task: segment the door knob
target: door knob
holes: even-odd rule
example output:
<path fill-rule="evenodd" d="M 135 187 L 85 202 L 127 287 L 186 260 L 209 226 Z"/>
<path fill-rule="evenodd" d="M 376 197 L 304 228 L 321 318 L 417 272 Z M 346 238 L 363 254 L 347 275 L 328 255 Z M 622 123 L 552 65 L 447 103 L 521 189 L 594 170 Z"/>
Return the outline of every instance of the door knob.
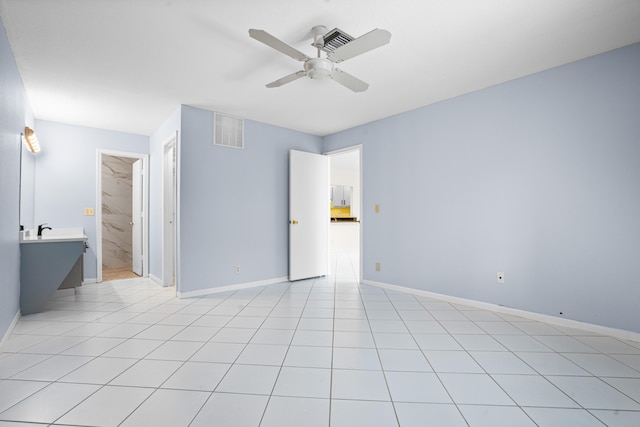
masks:
<path fill-rule="evenodd" d="M 298 223 L 298 221 L 297 220 L 293 220 L 289 222 L 292 223 L 290 224 L 297 225 Z"/>
<path fill-rule="evenodd" d="M 135 224 L 131 221 L 128 223 L 131 225 Z"/>

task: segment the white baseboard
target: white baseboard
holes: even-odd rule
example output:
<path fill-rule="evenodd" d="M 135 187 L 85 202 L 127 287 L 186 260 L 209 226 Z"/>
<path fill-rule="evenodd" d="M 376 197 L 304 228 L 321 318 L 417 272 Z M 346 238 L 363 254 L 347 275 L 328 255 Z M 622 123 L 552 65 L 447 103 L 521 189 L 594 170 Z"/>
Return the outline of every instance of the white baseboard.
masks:
<path fill-rule="evenodd" d="M 165 286 L 160 278 L 150 273 L 147 277 L 161 286 Z"/>
<path fill-rule="evenodd" d="M 93 284 L 97 283 L 97 278 L 85 278 L 82 283 L 83 284 Z"/>
<path fill-rule="evenodd" d="M 640 342 L 640 333 L 583 322 L 559 317 L 522 310 L 479 301 L 421 290 L 379 282 L 367 280 L 362 280 L 361 283 L 391 290 L 423 296 L 449 302 L 516 316 L 552 324 L 559 326 L 567 327 L 610 336 L 621 339 Z"/>
<path fill-rule="evenodd" d="M 13 319 L 7 330 L 2 337 L 0 341 L 0 352 L 2 352 L 2 349 L 4 345 L 9 339 L 15 327 L 21 316 L 21 314 L 20 310 L 18 310 Z"/>
<path fill-rule="evenodd" d="M 261 286 L 269 285 L 288 281 L 288 277 L 281 277 L 279 278 L 267 279 L 265 280 L 250 282 L 243 283 L 225 286 L 205 289 L 195 291 L 185 292 L 177 292 L 177 296 L 180 298 L 185 298 L 194 297 L 212 294 L 229 291 L 233 291 L 243 289 L 251 288 Z"/>

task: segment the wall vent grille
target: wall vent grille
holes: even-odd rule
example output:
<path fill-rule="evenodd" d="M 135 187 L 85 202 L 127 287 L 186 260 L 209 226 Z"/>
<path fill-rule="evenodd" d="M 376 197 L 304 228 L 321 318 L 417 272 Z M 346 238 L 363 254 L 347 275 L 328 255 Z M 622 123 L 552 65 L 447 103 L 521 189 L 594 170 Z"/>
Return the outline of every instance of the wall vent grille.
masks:
<path fill-rule="evenodd" d="M 214 145 L 244 149 L 244 142 L 243 138 L 244 134 L 244 122 L 242 118 L 235 117 L 219 113 L 215 113 L 214 122 Z"/>
<path fill-rule="evenodd" d="M 354 38 L 343 31 L 337 28 L 335 28 L 324 35 L 324 46 L 320 49 L 328 53 L 331 53 L 337 49 L 354 40 Z"/>

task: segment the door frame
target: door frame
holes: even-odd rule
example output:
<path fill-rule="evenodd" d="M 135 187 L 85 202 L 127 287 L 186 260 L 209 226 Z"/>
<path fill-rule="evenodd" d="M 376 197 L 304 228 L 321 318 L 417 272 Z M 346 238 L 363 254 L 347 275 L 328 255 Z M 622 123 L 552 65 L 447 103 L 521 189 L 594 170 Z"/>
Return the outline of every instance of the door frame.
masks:
<path fill-rule="evenodd" d="M 132 163 L 132 216 L 131 220 L 132 226 L 132 269 L 135 274 L 142 275 L 142 268 L 144 264 L 142 257 L 142 239 L 141 220 L 144 210 L 142 203 L 142 196 L 144 192 L 142 188 L 142 178 L 144 175 L 142 160 L 138 159 Z"/>
<path fill-rule="evenodd" d="M 102 196 L 102 171 L 103 155 L 132 158 L 142 160 L 142 202 L 143 210 L 142 215 L 143 223 L 141 228 L 143 241 L 142 248 L 143 277 L 148 277 L 149 271 L 149 253 L 148 242 L 149 220 L 149 155 L 142 153 L 97 149 L 97 171 L 96 180 L 97 184 L 95 217 L 96 219 L 96 260 L 97 264 L 96 268 L 97 274 L 96 280 L 98 283 L 102 282 Z"/>
<path fill-rule="evenodd" d="M 179 219 L 179 151 L 178 132 L 176 132 L 164 141 L 162 145 L 162 175 L 161 206 L 161 215 L 162 221 L 161 225 L 162 239 L 161 257 L 162 263 L 162 271 L 161 284 L 164 286 L 171 286 L 175 285 L 176 294 L 178 293 L 179 285 L 179 229 L 178 225 Z M 168 173 L 166 160 L 167 152 L 170 148 L 173 148 L 175 161 L 173 165 L 173 211 L 174 215 L 173 230 L 173 254 L 167 253 L 167 229 L 166 218 L 167 212 L 165 204 L 166 194 L 166 174 Z M 172 261 L 174 266 L 173 271 L 174 283 L 168 283 L 166 276 L 165 278 L 167 259 L 168 255 L 172 257 Z"/>
<path fill-rule="evenodd" d="M 333 156 L 347 153 L 357 151 L 359 155 L 359 165 L 358 169 L 360 190 L 359 193 L 360 215 L 358 226 L 359 226 L 359 240 L 358 244 L 359 250 L 359 275 L 358 279 L 361 284 L 362 282 L 364 269 L 363 248 L 363 226 L 365 219 L 365 211 L 363 203 L 363 145 L 361 144 L 356 145 L 334 150 L 328 151 L 323 153 L 331 158 Z M 330 185 L 329 181 L 328 185 Z"/>

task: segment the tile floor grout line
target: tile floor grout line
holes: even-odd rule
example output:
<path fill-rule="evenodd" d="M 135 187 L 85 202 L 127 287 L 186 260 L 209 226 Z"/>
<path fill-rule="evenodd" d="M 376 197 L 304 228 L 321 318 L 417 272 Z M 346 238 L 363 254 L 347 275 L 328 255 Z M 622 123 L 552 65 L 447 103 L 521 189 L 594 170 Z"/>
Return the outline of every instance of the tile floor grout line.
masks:
<path fill-rule="evenodd" d="M 387 377 L 377 343 L 376 338 L 371 325 L 371 320 L 369 316 L 368 311 L 365 304 L 363 299 L 363 307 L 366 319 L 369 325 L 376 353 L 385 384 L 396 422 L 399 427 L 400 425 L 400 420 L 396 406 Z M 388 296 L 384 289 L 382 292 L 389 301 Z M 360 288 L 359 286 L 359 291 L 361 296 Z M 394 305 L 391 303 L 392 307 Z"/>
<path fill-rule="evenodd" d="M 522 408 L 508 392 L 497 382 L 493 376 L 493 374 L 488 372 L 458 340 L 442 325 L 441 325 L 447 332 L 451 337 L 455 341 L 459 344 L 472 360 L 480 366 L 483 370 L 500 389 L 512 400 L 516 407 L 520 408 L 531 420 L 531 418 L 526 411 L 522 410 Z M 514 356 L 523 363 L 534 371 L 537 375 L 542 377 L 560 392 L 573 401 L 582 408 L 582 406 L 554 384 L 550 381 L 536 369 L 516 354 L 517 353 L 509 348 L 506 348 L 506 352 Z M 491 333 L 481 326 L 476 324 L 476 321 L 469 319 L 469 320 L 481 329 L 488 335 L 494 337 Z M 554 353 L 558 354 L 555 350 L 547 346 L 543 343 L 537 340 L 542 345 L 549 348 L 550 352 L 539 352 L 542 354 Z M 529 337 L 535 340 L 535 338 L 531 336 L 525 331 L 517 327 L 518 330 L 522 331 L 522 335 Z M 511 322 L 505 320 L 505 322 L 511 324 Z M 452 399 L 455 404 L 455 400 L 452 397 Z M 455 406 L 458 406 L 457 402 Z"/>
<path fill-rule="evenodd" d="M 186 365 L 197 352 L 208 343 L 232 320 L 243 310 L 241 310 L 233 316 L 208 340 L 209 341 L 204 342 L 197 351 L 193 353 L 190 357 L 183 361 L 180 366 L 175 369 L 162 383 L 158 385 L 152 393 L 123 419 L 119 424 L 120 425 L 126 421 L 137 409 L 141 407 L 143 403 L 149 399 L 159 390 L 164 390 L 162 387 L 176 372 Z M 200 407 L 193 416 L 188 425 L 192 424 L 204 407 L 213 395 L 215 391 L 215 387 L 213 391 L 209 392 L 209 396 L 205 400 Z M 238 291 L 235 291 L 229 295 L 219 303 L 213 306 L 207 313 L 213 310 L 226 301 L 234 296 Z M 231 368 L 235 364 L 235 360 L 234 362 L 230 364 L 226 372 L 220 379 L 216 388 L 220 384 Z M 180 332 L 178 332 L 172 336 L 164 340 L 165 344 L 179 333 Z M 141 358 L 139 361 L 143 359 L 154 351 L 154 349 Z M 193 302 L 189 305 L 193 304 L 196 300 L 204 297 L 196 297 Z M 199 319 L 206 315 L 204 312 L 198 319 Z M 261 293 L 259 292 L 251 300 L 251 301 Z M 242 308 L 246 308 L 250 302 L 249 302 Z M 156 349 L 162 346 L 164 344 L 160 344 Z M 130 368 L 136 365 L 136 361 Z M 242 351 L 238 354 L 238 358 L 242 352 Z M 186 327 L 182 329 L 183 331 Z"/>
<path fill-rule="evenodd" d="M 554 376 L 552 375 L 547 375 L 543 374 L 537 369 L 521 357 L 514 351 L 513 354 L 517 359 L 521 361 L 535 372 L 538 376 L 542 378 L 549 384 L 554 388 L 567 397 L 567 398 L 576 403 L 580 408 L 585 409 L 578 401 L 574 399 L 567 393 L 551 381 L 549 380 L 548 376 Z M 540 352 L 540 354 L 559 354 L 552 349 L 550 352 Z M 576 366 L 582 369 L 583 368 L 577 365 Z M 569 376 L 567 375 L 559 375 L 562 376 Z M 571 376 L 577 376 L 575 375 L 568 375 Z"/>
<path fill-rule="evenodd" d="M 243 348 L 238 354 L 232 363 L 230 363 L 227 369 L 211 392 L 207 398 L 193 416 L 188 425 L 191 425 L 195 421 L 206 405 L 212 398 L 216 392 L 216 390 L 222 382 L 236 362 L 252 338 L 249 339 Z M 211 340 L 230 323 L 233 319 L 237 317 L 242 310 L 240 310 L 223 325 L 219 329 L 207 342 L 205 342 L 201 348 L 208 343 L 212 342 Z M 228 300 L 239 292 L 235 291 L 229 295 L 223 302 Z M 213 310 L 222 304 L 222 302 L 211 308 L 207 313 Z M 185 363 L 193 357 L 197 353 L 196 351 Z M 252 298 L 252 302 L 262 291 Z M 163 384 L 170 379 L 173 374 L 165 380 Z M 247 307 L 250 303 L 250 302 L 243 306 L 243 309 Z M 257 331 L 257 329 L 252 336 L 253 337 Z"/>
<path fill-rule="evenodd" d="M 394 309 L 416 345 L 420 353 L 427 363 L 431 368 L 434 375 L 438 380 L 438 382 L 446 393 L 465 423 L 470 427 L 470 423 L 460 409 L 458 404 L 453 397 L 448 389 L 445 385 L 440 376 L 416 339 L 413 332 L 408 327 L 405 320 L 400 315 L 392 301 L 391 303 Z M 448 331 L 440 322 L 439 320 L 432 316 L 429 309 L 420 304 L 423 308 L 446 332 L 453 339 L 457 342 L 453 336 Z M 388 296 L 387 290 L 385 288 L 384 293 Z M 417 300 L 413 295 L 412 297 Z M 394 412 L 395 410 L 395 404 L 394 406 Z"/>
<path fill-rule="evenodd" d="M 181 367 L 185 365 L 188 359 L 187 359 L 178 367 L 160 384 L 156 387 L 141 387 L 144 388 L 150 388 L 154 390 L 133 409 L 129 413 L 118 425 L 120 425 L 126 421 L 131 415 L 154 395 L 157 391 L 161 389 L 162 385 L 178 371 Z M 168 338 L 162 340 L 163 344 L 160 344 L 156 347 L 140 357 L 130 366 L 126 369 L 121 372 L 113 378 L 105 383 L 99 390 L 109 385 L 114 380 L 127 371 L 135 366 L 139 363 L 144 360 L 152 360 L 150 359 L 145 359 L 148 355 L 152 353 L 159 348 L 164 344 L 170 341 L 170 340 L 180 332 L 175 332 L 177 333 Z M 122 344 L 127 341 L 133 339 L 138 335 L 143 332 L 158 324 L 159 323 L 149 324 L 147 327 L 131 337 L 127 338 Z M 140 386 L 131 386 L 129 387 L 140 388 Z M 211 310 L 221 303 L 221 302 L 215 306 L 211 308 Z M 68 413 L 75 408 L 75 407 L 66 412 Z M 170 316 L 167 316 L 160 320 L 163 320 Z M 163 304 L 153 306 L 158 307 Z M 111 350 L 107 350 L 105 353 L 109 352 Z M 206 314 L 202 314 L 199 318 Z M 187 327 L 185 326 L 182 330 L 183 330 Z M 119 386 L 117 385 L 110 385 L 113 386 Z M 154 338 L 153 341 L 157 341 Z M 201 347 L 205 344 L 204 342 Z M 149 311 L 144 312 L 148 313 Z"/>
<path fill-rule="evenodd" d="M 297 323 L 288 345 L 281 364 L 280 363 L 279 369 L 267 400 L 266 404 L 259 422 L 258 427 L 262 424 L 265 416 L 274 391 L 283 368 L 286 358 L 296 334 L 304 313 L 304 310 L 310 298 L 311 293 L 313 289 L 313 284 L 312 284 L 304 304 Z M 276 303 L 270 312 L 271 313 L 274 311 L 276 306 L 282 299 L 286 293 L 285 291 L 278 300 L 278 303 Z M 294 285 L 293 283 L 289 282 L 287 287 L 287 291 L 291 289 Z M 270 316 L 266 315 L 265 321 Z"/>
<path fill-rule="evenodd" d="M 485 372 L 491 379 L 514 403 L 531 421 L 535 423 L 527 411 L 523 411 L 522 407 L 504 388 L 493 376 L 501 374 L 487 372 L 472 354 L 465 349 L 470 357 L 480 366 L 482 367 Z M 508 347 L 506 353 L 511 354 L 535 372 L 539 376 L 543 377 L 548 383 L 569 399 L 575 402 L 578 406 L 583 407 L 573 399 L 569 395 L 559 388 L 532 366 L 516 354 L 517 353 L 509 348 Z M 540 352 L 541 354 L 556 353 L 555 350 L 549 347 L 536 339 L 542 345 L 549 348 L 550 352 Z M 531 336 L 525 331 L 517 327 L 518 330 L 522 331 L 523 335 L 531 338 L 535 340 L 535 338 Z M 479 325 L 476 325 L 491 336 L 493 335 L 491 334 Z M 510 324 L 513 322 L 505 321 Z M 471 321 L 475 324 L 475 321 Z M 455 340 L 455 337 L 451 337 Z M 519 375 L 518 373 L 513 375 Z M 463 347 L 462 344 L 458 343 Z"/>
<path fill-rule="evenodd" d="M 332 328 L 331 341 L 330 364 L 329 389 L 329 395 L 328 426 L 329 427 L 331 426 L 331 421 L 333 405 L 333 384 L 334 362 L 335 336 L 336 311 L 337 283 L 338 260 L 336 256 L 334 274 L 333 282 L 334 280 L 333 305 Z"/>

